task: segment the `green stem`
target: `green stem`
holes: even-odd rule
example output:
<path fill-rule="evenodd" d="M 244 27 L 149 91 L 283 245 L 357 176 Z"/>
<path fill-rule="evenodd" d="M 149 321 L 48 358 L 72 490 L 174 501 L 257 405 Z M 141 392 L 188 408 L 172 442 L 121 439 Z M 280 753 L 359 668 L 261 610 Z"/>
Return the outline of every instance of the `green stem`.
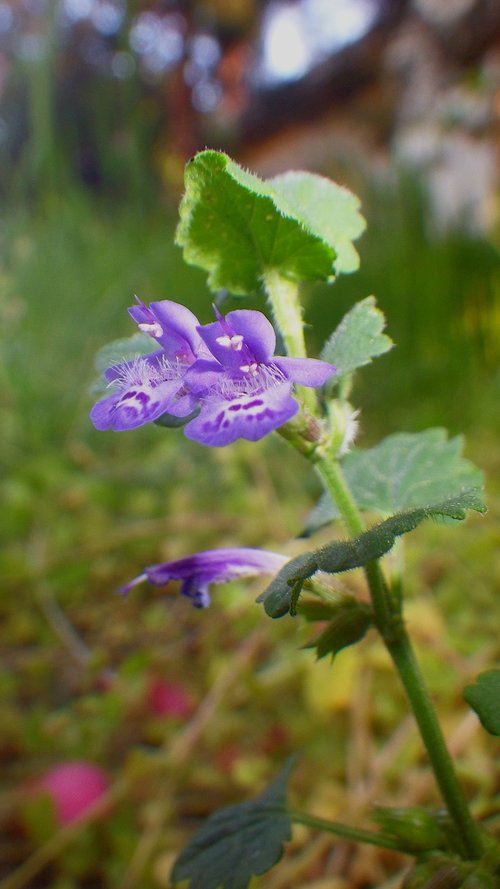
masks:
<path fill-rule="evenodd" d="M 337 822 L 319 818 L 297 810 L 289 809 L 288 813 L 293 822 L 302 824 L 306 826 L 329 832 L 341 837 L 404 853 L 405 850 L 401 848 L 401 841 L 397 839 L 392 839 L 381 835 L 374 832 L 356 828 Z"/>
<path fill-rule="evenodd" d="M 409 638 L 402 624 L 397 635 L 385 640 L 386 645 L 398 672 L 410 702 L 439 787 L 450 815 L 458 829 L 463 840 L 465 854 L 473 860 L 481 858 L 484 853 L 483 841 L 479 827 L 471 815 L 465 795 L 457 779 L 454 764 L 448 749 L 433 705 L 412 646 Z"/>
<path fill-rule="evenodd" d="M 297 282 L 283 276 L 273 268 L 264 273 L 263 280 L 264 286 L 275 324 L 278 328 L 283 338 L 288 355 L 292 357 L 306 357 L 306 351 L 302 313 L 302 308 L 299 298 L 299 288 Z M 316 412 L 316 397 L 312 389 L 298 386 L 302 402 L 314 416 Z"/>
<path fill-rule="evenodd" d="M 404 687 L 412 709 L 437 782 L 449 812 L 462 838 L 465 854 L 473 860 L 481 857 L 484 850 L 480 831 L 469 810 L 466 798 L 460 785 L 437 717 L 403 622 L 400 603 L 392 600 L 378 560 L 366 564 L 365 571 L 370 591 L 376 625 L 392 659 Z M 338 463 L 316 453 L 314 457 L 316 470 L 339 510 L 351 536 L 357 536 L 365 530 L 363 520 Z"/>
<path fill-rule="evenodd" d="M 365 527 L 360 512 L 348 486 L 338 462 L 324 457 L 319 457 L 315 454 L 315 468 L 323 483 L 339 510 L 349 533 L 352 537 L 356 537 L 365 531 Z M 385 584 L 380 565 L 377 560 L 366 564 L 365 571 L 375 611 L 382 624 L 388 626 L 392 620 L 392 615 Z"/>

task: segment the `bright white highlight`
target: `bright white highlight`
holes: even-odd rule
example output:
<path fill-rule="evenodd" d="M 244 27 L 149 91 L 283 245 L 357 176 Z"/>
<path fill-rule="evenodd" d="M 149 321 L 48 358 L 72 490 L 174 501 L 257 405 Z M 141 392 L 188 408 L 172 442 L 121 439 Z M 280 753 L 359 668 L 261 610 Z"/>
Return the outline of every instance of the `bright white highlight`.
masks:
<path fill-rule="evenodd" d="M 375 22 L 379 4 L 374 0 L 298 0 L 294 3 L 275 0 L 268 7 L 264 17 L 263 30 L 262 60 L 257 76 L 258 80 L 267 85 L 283 81 L 299 79 L 324 58 L 363 37 Z"/>

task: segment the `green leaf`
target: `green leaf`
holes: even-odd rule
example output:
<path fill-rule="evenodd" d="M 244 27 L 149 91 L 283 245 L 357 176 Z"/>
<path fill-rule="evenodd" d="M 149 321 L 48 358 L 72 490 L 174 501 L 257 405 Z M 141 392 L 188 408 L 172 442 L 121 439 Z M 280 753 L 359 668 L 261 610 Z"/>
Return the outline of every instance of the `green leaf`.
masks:
<path fill-rule="evenodd" d="M 322 176 L 302 171 L 291 171 L 270 179 L 270 184 L 288 203 L 298 216 L 305 220 L 311 230 L 320 234 L 326 243 L 334 247 L 336 253 L 335 274 L 355 272 L 359 267 L 359 256 L 352 243 L 364 231 L 366 223 L 359 210 L 360 203 L 357 197 L 347 189 Z"/>
<path fill-rule="evenodd" d="M 493 669 L 478 676 L 475 684 L 467 686 L 464 690 L 464 698 L 469 705 L 477 714 L 484 728 L 492 735 L 500 736 L 500 669 Z"/>
<path fill-rule="evenodd" d="M 382 332 L 385 326 L 385 317 L 376 304 L 375 298 L 371 296 L 356 304 L 344 317 L 336 329 L 325 344 L 320 357 L 324 360 L 334 364 L 336 368 L 335 381 L 358 368 L 371 362 L 372 358 L 376 357 L 390 350 L 393 344 L 392 339 Z"/>
<path fill-rule="evenodd" d="M 295 760 L 293 756 L 278 776 L 258 799 L 227 807 L 213 814 L 185 847 L 174 866 L 171 879 L 174 884 L 187 879 L 189 889 L 246 889 L 252 877 L 266 872 L 280 860 L 283 852 L 283 844 L 291 838 L 291 820 L 286 809 L 286 785 Z"/>
<path fill-rule="evenodd" d="M 185 193 L 180 206 L 180 218 L 175 241 L 183 247 L 185 260 L 209 272 L 208 282 L 211 289 L 227 289 L 236 294 L 247 294 L 260 291 L 263 274 L 272 270 L 296 280 L 330 279 L 334 274 L 337 249 L 346 257 L 350 231 L 359 232 L 361 224 L 358 219 L 356 198 L 327 180 L 308 174 L 288 174 L 295 178 L 284 182 L 281 177 L 268 183 L 247 172 L 223 153 L 209 150 L 198 153 L 185 168 Z M 295 195 L 297 183 L 304 186 L 305 178 L 312 189 L 321 182 L 323 198 L 317 221 L 314 216 L 312 201 L 301 204 Z M 339 231 L 327 226 L 327 205 Z M 349 259 L 344 257 L 340 265 L 349 265 Z"/>
<path fill-rule="evenodd" d="M 297 609 L 298 613 L 309 622 L 327 621 L 333 618 L 339 606 L 339 602 L 330 602 L 319 599 L 302 599 Z"/>
<path fill-rule="evenodd" d="M 142 332 L 138 332 L 129 337 L 115 340 L 107 344 L 97 352 L 95 359 L 96 370 L 101 374 L 114 365 L 125 362 L 130 362 L 139 357 L 150 353 L 158 349 L 158 344 L 147 334 Z M 101 377 L 94 385 L 92 389 L 93 392 L 104 391 L 109 387 L 106 380 Z"/>
<path fill-rule="evenodd" d="M 370 606 L 357 600 L 353 597 L 346 597 L 338 603 L 334 613 L 328 625 L 318 636 L 304 647 L 309 648 L 316 648 L 317 658 L 320 659 L 331 653 L 332 659 L 343 649 L 359 641 L 363 638 L 373 622 L 372 613 Z"/>
<path fill-rule="evenodd" d="M 413 507 L 424 507 L 447 497 L 458 495 L 461 491 L 482 486 L 483 474 L 472 462 L 462 457 L 463 440 L 461 436 L 448 440 L 446 430 L 435 428 L 416 433 L 397 433 L 388 437 L 372 449 L 354 449 L 343 458 L 342 467 L 348 484 L 356 502 L 361 509 L 386 515 Z M 324 494 L 307 518 L 303 534 L 308 536 L 338 516 L 338 512 L 330 497 Z"/>
<path fill-rule="evenodd" d="M 480 488 L 466 491 L 441 503 L 408 511 L 394 515 L 355 538 L 347 541 L 335 541 L 317 550 L 300 555 L 291 560 L 283 567 L 257 601 L 263 602 L 267 614 L 275 619 L 289 613 L 295 615 L 297 602 L 304 582 L 318 571 L 334 574 L 365 566 L 368 562 L 382 557 L 392 548 L 397 537 L 414 530 L 425 518 L 438 517 L 448 517 L 459 521 L 465 518 L 466 510 L 485 511 Z"/>

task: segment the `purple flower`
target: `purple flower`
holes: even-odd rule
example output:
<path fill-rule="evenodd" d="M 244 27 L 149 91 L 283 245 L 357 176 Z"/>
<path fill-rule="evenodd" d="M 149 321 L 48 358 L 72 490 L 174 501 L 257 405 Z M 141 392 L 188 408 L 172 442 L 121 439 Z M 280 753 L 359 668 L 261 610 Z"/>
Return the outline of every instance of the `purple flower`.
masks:
<path fill-rule="evenodd" d="M 209 586 L 213 583 L 226 583 L 234 579 L 262 574 L 276 574 L 289 559 L 284 556 L 273 552 L 250 548 L 219 548 L 221 549 L 206 550 L 178 560 L 151 566 L 145 569 L 143 573 L 126 584 L 120 591 L 125 594 L 136 585 L 146 580 L 155 585 L 162 586 L 173 580 L 181 580 L 181 593 L 191 599 L 194 606 L 198 608 L 207 608 L 210 603 Z"/>
<path fill-rule="evenodd" d="M 120 431 L 131 429 L 153 421 L 166 413 L 179 417 L 189 416 L 198 402 L 184 386 L 185 371 L 196 360 L 197 356 L 209 354 L 198 332 L 199 321 L 188 308 L 171 301 L 166 300 L 153 303 L 148 307 L 141 302 L 128 310 L 140 329 L 156 339 L 161 348 L 153 353 L 110 367 L 105 374 L 106 381 L 115 387 L 115 392 L 96 403 L 89 414 L 96 429 Z"/>
<path fill-rule="evenodd" d="M 276 340 L 274 328 L 261 312 L 250 310 L 235 310 L 224 317 L 215 309 L 217 317 L 215 322 L 197 328 L 212 358 L 200 357 L 186 370 L 185 385 L 200 400 L 201 412 L 185 426 L 185 433 L 187 437 L 209 446 L 225 446 L 240 437 L 255 441 L 282 425 L 294 416 L 299 407 L 291 392 L 294 383 L 314 387 L 321 386 L 336 370 L 331 364 L 315 359 L 273 356 Z"/>
<path fill-rule="evenodd" d="M 320 360 L 273 356 L 276 340 L 272 325 L 261 312 L 249 310 L 235 310 L 224 317 L 215 309 L 217 321 L 201 326 L 194 314 L 184 306 L 165 299 L 147 306 L 140 302 L 128 310 L 139 328 L 156 340 L 160 348 L 153 353 L 110 367 L 104 376 L 115 391 L 95 405 L 89 415 L 98 430 L 128 430 L 156 420 L 166 413 L 186 419 L 199 407 L 199 413 L 185 425 L 185 436 L 205 445 L 224 446 L 239 438 L 258 440 L 293 417 L 300 407 L 291 394 L 294 384 L 315 387 L 321 386 L 336 371 L 332 365 Z"/>

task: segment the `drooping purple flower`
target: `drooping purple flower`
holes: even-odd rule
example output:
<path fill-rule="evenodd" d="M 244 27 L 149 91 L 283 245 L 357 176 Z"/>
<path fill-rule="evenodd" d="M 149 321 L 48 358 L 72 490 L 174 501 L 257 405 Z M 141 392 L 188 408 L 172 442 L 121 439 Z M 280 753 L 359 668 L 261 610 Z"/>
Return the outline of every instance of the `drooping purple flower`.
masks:
<path fill-rule="evenodd" d="M 198 357 L 209 354 L 198 332 L 199 321 L 189 309 L 172 301 L 153 302 L 148 308 L 140 301 L 128 310 L 140 329 L 156 340 L 161 348 L 153 353 L 110 367 L 105 374 L 106 381 L 115 388 L 113 393 L 95 404 L 90 413 L 91 420 L 97 429 L 120 431 L 131 429 L 153 421 L 166 413 L 179 417 L 189 416 L 198 402 L 184 385 L 184 376 L 187 369 Z"/>
<path fill-rule="evenodd" d="M 185 426 L 185 433 L 187 437 L 209 446 L 225 446 L 240 437 L 255 441 L 282 425 L 294 416 L 300 406 L 291 394 L 293 383 L 313 387 L 321 386 L 336 370 L 330 363 L 314 359 L 273 356 L 276 340 L 274 328 L 262 313 L 252 310 L 234 310 L 224 317 L 216 310 L 217 321 L 197 328 L 212 357 L 199 357 L 186 372 L 185 382 L 190 391 L 200 400 L 201 412 Z"/>
<path fill-rule="evenodd" d="M 199 552 L 185 558 L 148 567 L 143 573 L 126 584 L 120 591 L 125 594 L 136 585 L 147 580 L 154 585 L 162 586 L 173 580 L 181 580 L 181 593 L 191 599 L 195 608 L 207 608 L 210 603 L 209 588 L 211 584 L 226 583 L 234 579 L 262 574 L 276 574 L 289 559 L 278 553 L 251 548 L 221 548 Z"/>

